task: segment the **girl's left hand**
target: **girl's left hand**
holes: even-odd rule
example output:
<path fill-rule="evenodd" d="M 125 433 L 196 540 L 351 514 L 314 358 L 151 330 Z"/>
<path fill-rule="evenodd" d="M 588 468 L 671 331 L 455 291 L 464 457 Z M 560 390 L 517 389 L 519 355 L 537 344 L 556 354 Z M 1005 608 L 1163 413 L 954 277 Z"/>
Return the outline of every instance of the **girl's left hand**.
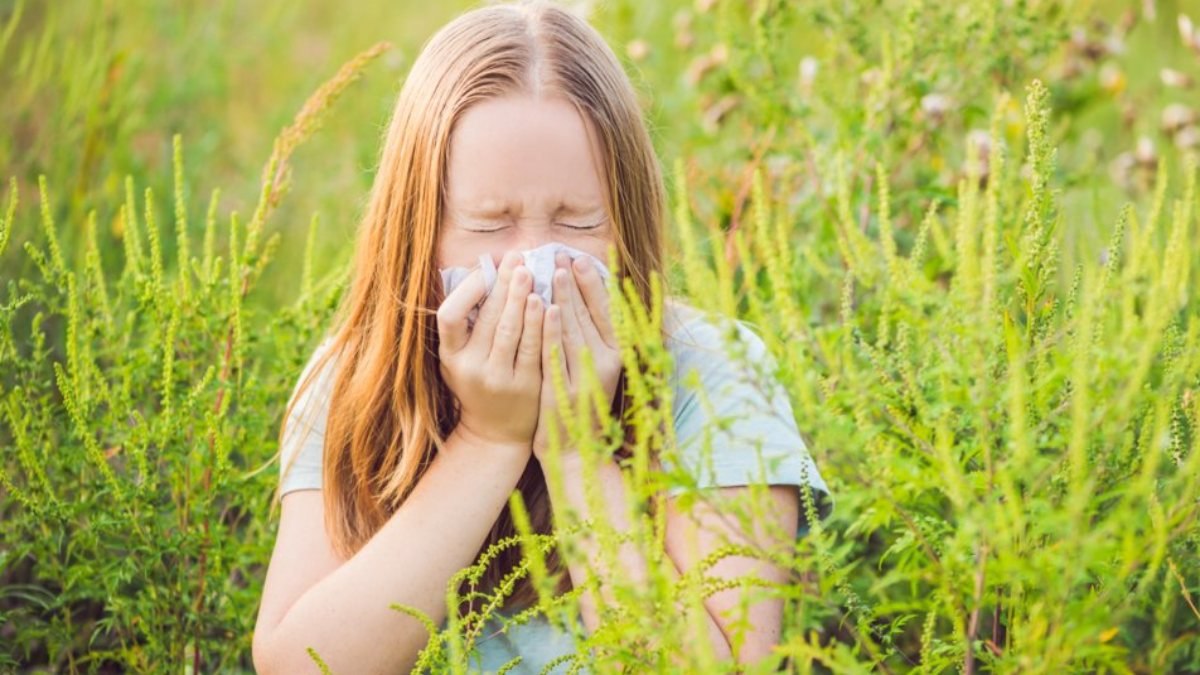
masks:
<path fill-rule="evenodd" d="M 571 451 L 568 432 L 559 415 L 552 375 L 554 367 L 563 371 L 571 411 L 576 411 L 583 366 L 582 357 L 584 350 L 590 350 L 596 376 L 611 410 L 622 368 L 618 343 L 610 316 L 608 290 L 602 277 L 591 261 L 583 257 L 572 261 L 566 253 L 560 251 L 556 257 L 556 267 L 553 277 L 553 302 L 547 309 L 543 322 L 542 357 L 542 378 L 539 418 L 533 441 L 533 452 L 540 463 L 549 449 L 549 424 L 557 423 L 564 453 Z M 604 432 L 598 418 L 593 416 L 593 429 L 597 438 Z M 558 364 L 551 360 L 551 345 L 557 345 L 559 352 Z"/>

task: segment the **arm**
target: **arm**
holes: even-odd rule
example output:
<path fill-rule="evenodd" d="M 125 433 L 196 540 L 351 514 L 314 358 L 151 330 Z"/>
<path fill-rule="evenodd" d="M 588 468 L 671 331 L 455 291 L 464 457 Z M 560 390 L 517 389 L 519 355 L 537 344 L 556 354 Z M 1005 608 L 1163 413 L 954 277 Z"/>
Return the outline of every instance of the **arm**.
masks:
<path fill-rule="evenodd" d="M 741 501 L 750 493 L 747 486 L 722 486 L 715 490 L 713 503 L 695 501 L 689 512 L 676 509 L 675 499 L 668 499 L 664 543 L 668 555 L 680 569 L 686 571 L 724 544 L 745 545 L 757 550 L 788 552 L 792 549 L 799 519 L 799 490 L 794 485 L 772 484 L 767 486 L 766 517 L 754 523 L 754 533 L 745 532 L 731 510 L 721 504 Z M 770 656 L 780 637 L 783 618 L 784 599 L 777 597 L 769 597 L 747 605 L 744 615 L 740 607 L 740 589 L 733 588 L 717 592 L 704 599 L 705 606 L 730 644 L 735 642 L 735 632 L 746 631 L 737 641 L 736 661 L 743 664 L 754 664 Z M 707 575 L 714 578 L 756 577 L 775 584 L 784 584 L 792 580 L 792 571 L 757 557 L 727 556 L 708 569 Z"/>
<path fill-rule="evenodd" d="M 762 524 L 753 535 L 747 535 L 717 507 L 697 501 L 690 513 L 678 510 L 673 499 L 667 499 L 665 551 L 671 563 L 665 569 L 672 582 L 715 549 L 726 543 L 744 544 L 755 547 L 785 547 L 790 543 L 767 540 L 771 530 L 794 533 L 799 516 L 798 492 L 793 486 L 773 485 L 768 488 L 771 523 Z M 714 657 L 720 661 L 735 657 L 738 663 L 755 663 L 768 656 L 779 639 L 782 623 L 783 599 L 769 598 L 748 606 L 746 618 L 752 628 L 741 639 L 740 648 L 735 655 L 731 647 L 739 614 L 740 589 L 726 589 L 704 598 L 706 628 Z M 774 583 L 785 583 L 789 578 L 789 571 L 756 558 L 729 555 L 710 568 L 708 574 L 716 579 L 755 576 Z M 620 475 L 620 469 L 614 462 L 604 462 L 599 469 L 598 477 L 609 520 L 618 531 L 628 530 L 629 522 L 625 513 L 626 491 Z M 589 517 L 583 493 L 582 472 L 578 453 L 562 454 L 563 476 L 567 505 L 585 519 Z M 618 554 L 619 563 L 638 584 L 646 581 L 648 564 L 633 542 L 625 542 Z M 598 628 L 599 620 L 593 596 L 585 593 L 580 596 L 581 615 L 589 633 Z M 745 486 L 719 487 L 717 502 L 737 499 L 748 491 Z M 578 586 L 586 582 L 588 570 L 584 564 L 568 565 L 573 583 Z M 579 543 L 589 559 L 599 559 L 599 545 L 589 537 Z M 606 586 L 600 585 L 605 602 L 615 602 Z M 555 514 L 564 512 L 563 505 L 551 503 Z"/>
<path fill-rule="evenodd" d="M 621 477 L 621 470 L 613 461 L 605 461 L 598 468 L 597 478 L 607 513 L 602 517 L 621 533 L 631 528 L 626 512 L 627 491 Z M 566 504 L 550 501 L 556 519 L 560 519 L 568 507 L 576 512 L 582 520 L 590 517 L 583 490 L 582 459 L 577 451 L 561 454 L 561 460 Z M 623 542 L 617 556 L 618 565 L 630 575 L 635 583 L 644 583 L 648 575 L 648 563 L 633 541 Z M 719 660 L 728 659 L 731 655 L 729 643 L 724 633 L 709 611 L 703 618 L 715 658 Z M 592 594 L 584 593 L 580 595 L 580 611 L 587 631 L 591 634 L 599 625 L 599 617 Z M 568 570 L 575 587 L 584 586 L 588 573 L 587 566 L 580 563 L 568 564 Z M 589 560 L 599 560 L 600 545 L 593 537 L 582 537 L 578 542 Z M 668 557 L 672 564 L 664 566 L 673 583 L 680 575 L 677 562 Z M 615 603 L 610 588 L 602 583 L 600 589 L 605 603 Z M 679 607 L 681 612 L 687 608 Z"/>
<path fill-rule="evenodd" d="M 445 593 L 448 580 L 458 571 L 471 564 L 491 527 L 506 503 L 530 457 L 529 448 L 487 446 L 455 430 L 397 513 L 349 560 L 340 560 L 332 551 L 324 527 L 321 492 L 299 490 L 283 497 L 279 532 L 267 576 L 253 640 L 253 659 L 256 670 L 263 674 L 316 672 L 317 668 L 305 649 L 311 645 L 334 672 L 408 672 L 430 636 L 418 620 L 388 607 L 392 602 L 417 606 L 437 624 L 446 619 Z"/>

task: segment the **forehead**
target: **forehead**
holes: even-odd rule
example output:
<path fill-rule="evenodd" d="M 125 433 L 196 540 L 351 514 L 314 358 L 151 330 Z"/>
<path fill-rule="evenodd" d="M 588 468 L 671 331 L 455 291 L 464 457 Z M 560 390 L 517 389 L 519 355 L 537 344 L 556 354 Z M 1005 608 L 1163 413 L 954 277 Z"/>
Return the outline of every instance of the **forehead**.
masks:
<path fill-rule="evenodd" d="M 560 98 L 535 98 L 525 95 L 488 99 L 472 105 L 458 119 L 450 138 L 446 191 L 447 201 L 458 206 L 485 206 L 527 211 L 547 206 L 552 209 L 561 203 L 603 205 L 606 192 L 601 169 L 602 151 L 591 123 L 567 100 Z"/>

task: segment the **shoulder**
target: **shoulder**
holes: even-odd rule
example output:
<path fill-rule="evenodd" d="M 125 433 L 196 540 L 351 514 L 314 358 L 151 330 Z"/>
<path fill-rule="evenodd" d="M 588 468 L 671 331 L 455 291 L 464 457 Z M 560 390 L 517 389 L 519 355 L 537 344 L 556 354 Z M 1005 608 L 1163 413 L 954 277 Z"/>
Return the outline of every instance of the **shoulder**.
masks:
<path fill-rule="evenodd" d="M 676 366 L 682 376 L 690 366 L 710 372 L 733 366 L 737 363 L 750 364 L 771 364 L 773 361 L 759 331 L 746 321 L 714 312 L 710 312 L 696 308 L 680 300 L 672 298 L 664 301 L 664 345 L 675 359 Z"/>
<path fill-rule="evenodd" d="M 326 337 L 316 346 L 307 361 L 301 373 L 301 377 L 300 382 L 311 373 L 332 350 L 334 341 L 333 337 Z M 328 377 L 332 372 L 336 366 L 337 356 L 333 355 L 323 364 L 321 372 L 317 377 Z"/>
<path fill-rule="evenodd" d="M 758 331 L 745 321 L 717 313 L 704 311 L 678 301 L 672 301 L 670 308 L 664 307 L 664 344 L 672 356 L 673 366 L 668 378 L 675 392 L 674 410 L 676 426 L 690 433 L 713 413 L 726 413 L 740 417 L 769 410 L 772 414 L 785 413 L 788 398 L 776 376 L 776 363 Z M 710 406 L 712 410 L 701 412 Z"/>
<path fill-rule="evenodd" d="M 674 415 L 677 455 L 698 487 L 737 486 L 760 482 L 770 485 L 811 485 L 819 495 L 816 507 L 821 518 L 833 508 L 828 489 L 799 430 L 788 392 L 777 374 L 776 361 L 758 331 L 747 322 L 673 301 L 669 311 L 664 302 L 664 340 L 674 359 Z M 686 492 L 686 483 L 672 486 L 667 493 L 673 496 Z M 666 459 L 663 463 L 672 470 L 676 462 Z"/>
<path fill-rule="evenodd" d="M 333 338 L 325 338 L 313 351 L 296 381 L 289 400 L 285 425 L 288 437 L 298 436 L 303 437 L 315 433 L 319 435 L 324 433 L 333 383 L 333 377 L 337 369 L 338 356 L 330 353 L 333 347 Z"/>
<path fill-rule="evenodd" d="M 336 368 L 337 356 L 326 358 L 333 346 L 333 338 L 327 338 L 316 347 L 305 365 L 292 390 L 283 427 L 280 452 L 280 483 L 279 498 L 291 491 L 299 489 L 320 489 L 322 482 L 322 456 L 333 374 Z"/>
<path fill-rule="evenodd" d="M 333 346 L 333 338 L 327 337 L 321 341 L 313 351 L 304 366 L 292 389 L 291 397 L 296 403 L 296 407 L 300 407 L 304 403 L 310 403 L 320 397 L 327 397 L 329 390 L 332 385 L 332 377 L 336 369 L 338 359 L 336 355 L 329 354 Z M 295 399 L 303 386 L 304 390 L 302 397 L 298 400 Z"/>

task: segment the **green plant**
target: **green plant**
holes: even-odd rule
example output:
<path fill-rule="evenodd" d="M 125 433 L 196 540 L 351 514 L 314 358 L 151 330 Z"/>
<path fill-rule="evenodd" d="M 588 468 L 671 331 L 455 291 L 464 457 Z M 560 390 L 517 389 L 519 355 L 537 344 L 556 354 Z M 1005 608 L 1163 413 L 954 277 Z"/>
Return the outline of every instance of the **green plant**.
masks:
<path fill-rule="evenodd" d="M 125 258 L 119 273 L 104 269 L 95 211 L 86 220 L 86 248 L 77 252 L 62 249 L 46 179 L 40 180 L 42 247 L 27 239 L 23 247 L 41 275 L 9 280 L 0 314 L 0 350 L 4 461 L 0 479 L 6 493 L 0 573 L 5 579 L 3 665 L 39 662 L 70 671 L 121 668 L 144 672 L 187 662 L 196 673 L 245 666 L 260 588 L 258 576 L 271 546 L 269 499 L 277 475 L 272 468 L 281 410 L 273 403 L 291 391 L 287 376 L 332 310 L 340 282 L 333 276 L 315 282 L 306 276 L 295 305 L 269 315 L 244 302 L 279 244 L 279 232 L 263 239 L 267 220 L 288 187 L 289 159 L 341 93 L 386 46 L 381 44 L 360 54 L 314 94 L 279 139 L 264 171 L 259 204 L 246 226 L 231 212 L 226 252 L 217 251 L 218 193 L 209 200 L 201 256 L 190 255 L 181 141 L 175 136 L 174 196 L 177 266 L 168 271 L 157 202 L 150 188 L 139 203 L 130 179 L 120 211 Z M 18 229 L 16 181 L 12 181 L 0 242 L 7 243 Z"/>

